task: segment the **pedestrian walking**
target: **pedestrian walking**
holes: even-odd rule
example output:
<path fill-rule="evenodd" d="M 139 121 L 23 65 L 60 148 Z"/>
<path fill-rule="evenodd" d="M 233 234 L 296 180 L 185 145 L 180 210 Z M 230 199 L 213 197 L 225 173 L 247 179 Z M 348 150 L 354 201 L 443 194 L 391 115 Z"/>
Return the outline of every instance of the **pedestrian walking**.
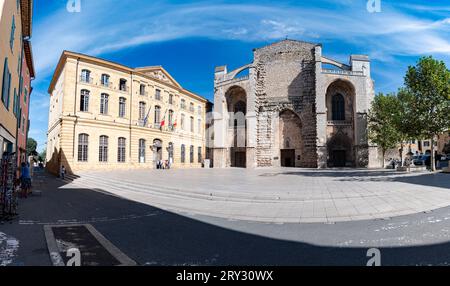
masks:
<path fill-rule="evenodd" d="M 62 165 L 60 171 L 60 177 L 63 181 L 65 178 L 65 173 L 66 171 L 64 165 Z"/>

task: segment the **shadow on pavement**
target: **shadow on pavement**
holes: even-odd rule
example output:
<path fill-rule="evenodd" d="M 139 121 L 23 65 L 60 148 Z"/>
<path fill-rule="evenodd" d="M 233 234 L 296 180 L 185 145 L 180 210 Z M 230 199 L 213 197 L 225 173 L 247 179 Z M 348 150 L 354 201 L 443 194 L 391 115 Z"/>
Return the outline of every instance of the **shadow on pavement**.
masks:
<path fill-rule="evenodd" d="M 20 220 L 29 222 L 22 225 L 17 221 L 7 226 L 6 231 L 20 240 L 19 256 L 16 260 L 15 265 L 49 265 L 48 253 L 42 252 L 46 247 L 42 226 L 47 223 L 81 222 L 90 223 L 118 248 L 141 265 L 359 265 L 364 266 L 370 258 L 366 256 L 368 248 L 322 247 L 306 243 L 274 239 L 232 230 L 203 222 L 147 205 L 110 195 L 106 193 L 86 189 L 68 188 L 63 181 L 47 175 L 42 197 L 32 197 L 28 200 L 24 200 L 20 207 Z M 381 265 L 408 265 L 441 264 L 445 261 L 450 261 L 450 242 L 426 246 L 381 248 Z M 302 224 L 292 226 L 301 229 Z"/>
<path fill-rule="evenodd" d="M 327 177 L 334 178 L 338 181 L 361 182 L 399 182 L 427 186 L 445 188 L 450 189 L 450 174 L 440 173 L 419 173 L 415 174 L 391 171 L 351 171 L 339 170 L 335 172 L 331 171 L 316 171 L 312 172 L 298 171 L 292 171 L 280 173 L 282 175 L 293 175 L 309 177 Z M 402 176 L 406 174 L 409 176 Z"/>

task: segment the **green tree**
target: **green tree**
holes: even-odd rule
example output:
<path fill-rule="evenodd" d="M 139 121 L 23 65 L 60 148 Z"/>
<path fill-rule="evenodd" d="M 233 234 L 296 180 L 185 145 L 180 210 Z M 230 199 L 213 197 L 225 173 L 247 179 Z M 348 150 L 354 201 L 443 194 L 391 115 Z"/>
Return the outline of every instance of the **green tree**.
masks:
<path fill-rule="evenodd" d="M 369 139 L 380 147 L 382 151 L 383 169 L 385 166 L 385 154 L 387 150 L 395 147 L 401 138 L 400 132 L 397 128 L 397 124 L 399 116 L 399 106 L 400 106 L 398 98 L 393 94 L 386 95 L 379 93 L 374 100 L 368 115 L 368 123 Z"/>
<path fill-rule="evenodd" d="M 30 137 L 27 141 L 26 150 L 28 156 L 31 155 L 35 156 L 36 155 L 37 155 L 36 149 L 37 147 L 37 141 Z"/>
<path fill-rule="evenodd" d="M 44 162 L 46 159 L 46 150 L 44 149 L 39 155 L 39 160 L 40 162 Z"/>
<path fill-rule="evenodd" d="M 443 61 L 436 60 L 432 56 L 420 58 L 416 66 L 409 66 L 405 78 L 405 88 L 403 92 L 406 94 L 404 103 L 409 107 L 410 112 L 405 120 L 407 120 L 415 126 L 408 134 L 415 135 L 417 139 L 431 139 L 431 167 L 433 171 L 435 170 L 434 145 L 434 138 L 441 133 L 448 130 L 450 126 L 450 72 Z"/>

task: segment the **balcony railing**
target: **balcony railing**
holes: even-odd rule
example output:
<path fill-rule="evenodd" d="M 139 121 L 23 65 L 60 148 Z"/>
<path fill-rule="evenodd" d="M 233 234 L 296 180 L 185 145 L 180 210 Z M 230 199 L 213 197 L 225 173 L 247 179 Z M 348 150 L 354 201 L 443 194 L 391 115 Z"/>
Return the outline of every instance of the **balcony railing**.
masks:
<path fill-rule="evenodd" d="M 129 86 L 119 86 L 119 91 L 128 92 L 129 90 Z"/>
<path fill-rule="evenodd" d="M 93 82 L 93 78 L 91 77 L 80 76 L 80 82 L 92 84 Z"/>
<path fill-rule="evenodd" d="M 327 123 L 328 125 L 339 126 L 350 126 L 352 125 L 352 121 L 350 120 L 328 120 Z"/>
<path fill-rule="evenodd" d="M 101 86 L 108 88 L 112 88 L 113 85 L 112 82 L 101 82 Z"/>
<path fill-rule="evenodd" d="M 322 69 L 322 73 L 331 74 L 343 75 L 358 76 L 362 76 L 365 74 L 361 71 L 352 71 L 346 70 L 328 69 Z"/>

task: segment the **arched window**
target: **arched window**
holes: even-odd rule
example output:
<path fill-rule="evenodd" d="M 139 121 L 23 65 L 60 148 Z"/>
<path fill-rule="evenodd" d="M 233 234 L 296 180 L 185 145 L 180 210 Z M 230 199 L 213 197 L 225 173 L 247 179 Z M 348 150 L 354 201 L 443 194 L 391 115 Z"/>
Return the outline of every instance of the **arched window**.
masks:
<path fill-rule="evenodd" d="M 144 139 L 139 139 L 139 162 L 141 163 L 145 163 L 145 152 L 146 140 Z"/>
<path fill-rule="evenodd" d="M 80 107 L 80 111 L 84 111 L 85 112 L 89 111 L 89 100 L 90 92 L 87 90 L 81 90 Z"/>
<path fill-rule="evenodd" d="M 100 107 L 100 114 L 108 115 L 108 109 L 109 95 L 105 93 L 103 93 L 101 94 Z"/>
<path fill-rule="evenodd" d="M 127 80 L 122 78 L 121 80 L 120 78 L 119 85 L 119 90 L 124 91 L 128 91 Z"/>
<path fill-rule="evenodd" d="M 109 87 L 110 85 L 110 76 L 107 74 L 102 74 L 101 79 L 101 84 L 106 87 Z"/>
<path fill-rule="evenodd" d="M 181 163 L 185 163 L 185 146 L 183 143 L 181 146 Z"/>
<path fill-rule="evenodd" d="M 91 83 L 91 79 L 90 76 L 91 72 L 89 70 L 85 69 L 84 68 L 81 72 L 81 78 L 80 78 L 82 82 L 89 83 Z"/>
<path fill-rule="evenodd" d="M 119 100 L 119 117 L 125 117 L 126 113 L 126 99 L 124 97 L 120 97 Z"/>
<path fill-rule="evenodd" d="M 78 161 L 83 162 L 87 162 L 88 160 L 88 141 L 89 135 L 84 133 L 78 135 Z"/>
<path fill-rule="evenodd" d="M 191 145 L 190 148 L 190 163 L 194 163 L 194 146 Z"/>
<path fill-rule="evenodd" d="M 334 94 L 332 98 L 332 120 L 345 120 L 345 102 L 344 97 L 340 94 Z"/>
<path fill-rule="evenodd" d="M 125 162 L 126 143 L 126 138 L 122 137 L 121 137 L 119 138 L 118 139 L 118 162 Z"/>
<path fill-rule="evenodd" d="M 146 96 L 146 86 L 144 84 L 140 84 L 140 95 L 145 96 Z"/>
<path fill-rule="evenodd" d="M 139 120 L 144 120 L 144 119 L 146 115 L 146 103 L 144 102 L 139 102 Z"/>
<path fill-rule="evenodd" d="M 99 162 L 107 162 L 108 160 L 108 136 L 102 135 L 99 139 Z"/>

